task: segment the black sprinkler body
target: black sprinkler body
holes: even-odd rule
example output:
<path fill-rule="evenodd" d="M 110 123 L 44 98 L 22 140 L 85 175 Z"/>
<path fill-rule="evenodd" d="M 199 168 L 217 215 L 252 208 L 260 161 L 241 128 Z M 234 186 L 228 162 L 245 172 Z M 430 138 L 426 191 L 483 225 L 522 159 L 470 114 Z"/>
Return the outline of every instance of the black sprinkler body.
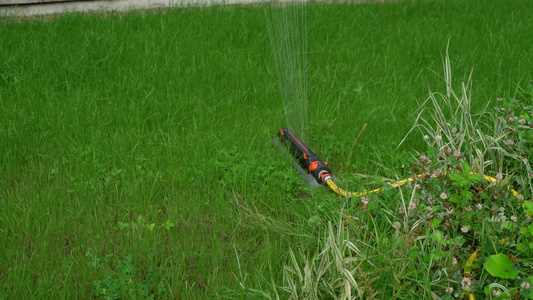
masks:
<path fill-rule="evenodd" d="M 320 185 L 332 176 L 332 170 L 328 167 L 326 162 L 322 161 L 317 155 L 310 150 L 308 146 L 303 143 L 290 129 L 284 128 L 279 131 L 278 135 L 282 143 L 287 143 L 290 145 L 289 149 L 292 154 L 298 161 L 303 168 L 309 172 Z"/>

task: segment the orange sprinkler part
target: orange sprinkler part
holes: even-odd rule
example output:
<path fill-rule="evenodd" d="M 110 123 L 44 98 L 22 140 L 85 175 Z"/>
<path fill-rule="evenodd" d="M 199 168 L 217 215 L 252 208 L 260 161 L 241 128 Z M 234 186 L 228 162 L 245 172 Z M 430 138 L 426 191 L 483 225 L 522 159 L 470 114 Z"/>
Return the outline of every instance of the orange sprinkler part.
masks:
<path fill-rule="evenodd" d="M 319 164 L 317 161 L 314 161 L 310 163 L 309 167 L 308 171 L 309 169 L 309 173 L 310 173 L 318 168 Z"/>

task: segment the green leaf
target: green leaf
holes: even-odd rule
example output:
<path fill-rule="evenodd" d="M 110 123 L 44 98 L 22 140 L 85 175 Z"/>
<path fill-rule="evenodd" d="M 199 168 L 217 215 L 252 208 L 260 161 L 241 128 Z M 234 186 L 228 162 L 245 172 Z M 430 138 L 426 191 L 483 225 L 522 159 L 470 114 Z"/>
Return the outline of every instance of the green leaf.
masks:
<path fill-rule="evenodd" d="M 533 215 L 533 202 L 531 201 L 524 201 L 524 206 L 527 214 Z"/>
<path fill-rule="evenodd" d="M 470 175 L 471 170 L 469 166 L 466 162 L 463 162 L 462 164 L 463 174 L 466 178 L 467 177 Z"/>
<path fill-rule="evenodd" d="M 154 231 L 153 230 L 155 226 L 155 223 L 150 223 L 152 224 L 146 224 L 146 228 L 150 230 L 150 231 Z"/>
<path fill-rule="evenodd" d="M 468 190 L 464 190 L 460 193 L 462 194 L 464 200 L 469 201 L 473 198 L 473 194 L 469 191 Z"/>
<path fill-rule="evenodd" d="M 358 286 L 351 272 L 344 268 L 341 269 L 341 270 L 343 274 L 351 285 L 356 289 L 358 289 Z"/>
<path fill-rule="evenodd" d="M 514 269 L 514 264 L 505 254 L 500 253 L 495 255 L 491 255 L 488 260 L 484 264 L 484 269 L 489 272 L 492 276 L 501 278 L 510 279 L 515 279 L 519 273 Z"/>
<path fill-rule="evenodd" d="M 167 219 L 167 220 L 164 224 L 165 229 L 168 231 L 173 227 L 176 225 L 171 221 L 169 220 L 171 219 Z"/>
<path fill-rule="evenodd" d="M 439 230 L 435 230 L 433 236 L 432 236 L 435 241 L 439 243 L 442 243 L 444 240 L 444 234 L 443 232 Z"/>
<path fill-rule="evenodd" d="M 451 181 L 452 180 L 455 184 L 462 185 L 465 179 L 464 178 L 461 174 L 455 173 L 453 173 L 449 175 Z"/>
<path fill-rule="evenodd" d="M 308 219 L 309 224 L 316 225 L 320 223 L 321 221 L 321 220 L 320 216 L 316 215 L 312 216 Z"/>
<path fill-rule="evenodd" d="M 526 119 L 524 120 L 528 121 L 530 120 L 530 116 L 527 114 L 522 114 L 521 113 L 520 118 Z"/>
<path fill-rule="evenodd" d="M 437 261 L 441 260 L 444 255 L 444 251 L 441 250 L 437 248 L 435 248 L 431 250 L 432 255 L 433 253 L 433 258 Z"/>
<path fill-rule="evenodd" d="M 439 226 L 441 223 L 443 219 L 439 217 L 434 217 L 436 218 L 433 218 L 431 222 L 431 226 L 435 228 Z"/>
<path fill-rule="evenodd" d="M 531 235 L 529 231 L 528 227 L 519 227 L 519 230 L 520 234 L 521 234 L 526 237 L 532 236 Z"/>
<path fill-rule="evenodd" d="M 514 231 L 516 227 L 516 224 L 514 222 L 510 221 L 505 221 L 501 223 L 500 228 L 502 229 L 506 229 L 510 231 Z"/>
<path fill-rule="evenodd" d="M 468 177 L 468 178 L 471 182 L 475 182 L 477 183 L 482 181 L 482 176 L 478 174 L 470 174 Z"/>
<path fill-rule="evenodd" d="M 449 199 L 450 202 L 455 203 L 459 203 L 461 202 L 461 198 L 458 195 L 454 194 L 455 195 L 451 195 Z"/>

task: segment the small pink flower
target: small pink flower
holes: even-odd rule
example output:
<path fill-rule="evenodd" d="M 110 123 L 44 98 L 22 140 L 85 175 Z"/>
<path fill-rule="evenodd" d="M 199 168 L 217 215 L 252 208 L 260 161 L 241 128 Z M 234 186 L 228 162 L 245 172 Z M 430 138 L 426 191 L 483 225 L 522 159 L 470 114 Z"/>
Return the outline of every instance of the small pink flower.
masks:
<path fill-rule="evenodd" d="M 453 130 L 451 130 L 453 134 L 457 133 L 458 129 L 455 127 L 453 128 L 451 129 Z"/>
<path fill-rule="evenodd" d="M 444 192 L 443 191 L 440 195 L 440 197 L 442 200 L 446 200 L 448 198 L 448 194 Z"/>
<path fill-rule="evenodd" d="M 498 181 L 499 181 L 503 180 L 503 176 L 501 172 L 500 172 L 496 174 L 495 177 Z"/>
<path fill-rule="evenodd" d="M 444 152 L 446 155 L 450 155 L 452 152 L 452 150 L 448 148 L 447 147 L 444 151 Z"/>
<path fill-rule="evenodd" d="M 525 198 L 524 195 L 520 194 L 517 196 L 517 199 L 520 201 L 524 201 Z"/>
<path fill-rule="evenodd" d="M 463 233 L 468 233 L 469 231 L 469 226 L 463 226 L 462 225 L 461 230 Z"/>
<path fill-rule="evenodd" d="M 411 202 L 409 205 L 408 209 L 411 211 L 414 211 L 416 209 L 417 205 L 415 202 Z"/>
<path fill-rule="evenodd" d="M 447 209 L 446 212 L 448 215 L 452 215 L 454 212 L 454 210 L 452 209 Z"/>
<path fill-rule="evenodd" d="M 481 204 L 476 204 L 476 206 L 478 210 L 482 210 L 483 209 L 483 205 Z"/>
<path fill-rule="evenodd" d="M 465 207 L 465 211 L 470 212 L 472 211 L 472 208 L 470 207 Z"/>
<path fill-rule="evenodd" d="M 501 293 L 500 290 L 494 289 L 491 293 L 492 297 L 496 297 L 500 296 Z"/>
<path fill-rule="evenodd" d="M 512 222 L 517 222 L 518 220 L 516 216 L 511 216 L 510 219 Z"/>
<path fill-rule="evenodd" d="M 454 268 L 458 266 L 458 262 L 456 258 L 454 257 L 452 260 L 452 268 Z"/>
<path fill-rule="evenodd" d="M 506 111 L 506 109 L 507 108 L 503 107 L 502 106 L 501 111 Z"/>
<path fill-rule="evenodd" d="M 503 101 L 503 98 L 499 97 L 501 98 L 497 98 L 498 103 L 499 102 Z"/>
<path fill-rule="evenodd" d="M 515 144 L 514 141 L 510 140 L 509 139 L 506 143 L 507 146 L 511 146 Z"/>
<path fill-rule="evenodd" d="M 527 121 L 526 120 L 522 118 L 523 119 L 519 119 L 519 124 L 522 125 L 526 125 Z"/>
<path fill-rule="evenodd" d="M 434 173 L 437 177 L 442 175 L 442 171 L 440 169 L 436 169 Z"/>
<path fill-rule="evenodd" d="M 399 207 L 399 209 L 398 210 L 401 215 L 405 214 L 405 209 L 403 207 Z"/>
<path fill-rule="evenodd" d="M 510 115 L 507 119 L 508 122 L 514 122 L 514 118 L 511 116 Z"/>
<path fill-rule="evenodd" d="M 531 284 L 529 282 L 523 281 L 525 282 L 522 282 L 520 286 L 522 287 L 520 288 L 527 290 L 531 288 Z"/>
<path fill-rule="evenodd" d="M 393 228 L 396 228 L 394 229 L 399 230 L 401 227 L 401 223 L 399 222 L 395 222 L 392 224 Z"/>
<path fill-rule="evenodd" d="M 461 156 L 461 152 L 459 151 L 454 151 L 454 154 L 453 154 L 456 159 L 459 159 Z"/>
<path fill-rule="evenodd" d="M 423 162 L 427 161 L 428 160 L 426 155 L 424 154 L 426 153 L 421 153 L 420 156 L 420 161 Z"/>
<path fill-rule="evenodd" d="M 431 199 L 427 201 L 429 202 L 428 203 L 433 205 L 434 204 L 438 201 L 435 199 Z"/>
<path fill-rule="evenodd" d="M 435 141 L 438 142 L 442 141 L 442 136 L 440 135 L 436 135 L 435 137 Z"/>
<path fill-rule="evenodd" d="M 448 287 L 445 289 L 445 293 L 452 294 L 454 290 L 454 288 L 452 287 Z"/>
<path fill-rule="evenodd" d="M 368 197 L 363 197 L 365 196 L 361 197 L 361 201 L 366 205 L 370 202 L 369 201 Z"/>
<path fill-rule="evenodd" d="M 470 289 L 471 283 L 471 279 L 467 277 L 464 277 L 462 281 L 461 280 L 461 285 L 463 289 L 468 290 Z"/>
<path fill-rule="evenodd" d="M 424 135 L 423 138 L 426 142 L 427 141 L 431 138 L 427 135 Z"/>

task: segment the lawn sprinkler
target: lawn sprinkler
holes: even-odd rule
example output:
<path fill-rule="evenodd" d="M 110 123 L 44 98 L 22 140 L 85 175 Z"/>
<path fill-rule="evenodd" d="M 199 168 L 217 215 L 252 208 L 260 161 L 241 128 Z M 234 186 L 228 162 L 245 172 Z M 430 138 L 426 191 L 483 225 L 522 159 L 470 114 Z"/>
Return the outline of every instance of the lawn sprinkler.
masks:
<path fill-rule="evenodd" d="M 273 144 L 280 148 L 283 153 L 287 155 L 286 147 L 290 152 L 290 156 L 293 161 L 293 166 L 300 174 L 301 179 L 310 187 L 319 186 L 323 184 L 329 186 L 331 190 L 344 197 L 361 197 L 366 195 L 383 191 L 383 188 L 364 192 L 349 192 L 337 186 L 335 182 L 333 173 L 326 162 L 320 159 L 303 141 L 299 139 L 293 131 L 284 127 L 278 133 L 278 137 L 273 140 Z M 392 184 L 393 187 L 397 187 L 415 179 L 410 178 L 405 180 Z"/>
<path fill-rule="evenodd" d="M 323 161 L 314 153 L 296 136 L 294 132 L 289 129 L 284 128 L 279 131 L 278 136 L 279 140 L 289 148 L 293 158 L 297 160 L 301 169 L 304 168 L 309 173 L 304 175 L 310 175 L 314 181 L 314 185 L 319 185 L 332 178 L 332 172 L 327 163 Z"/>
<path fill-rule="evenodd" d="M 383 191 L 383 189 L 379 189 L 363 192 L 349 192 L 342 189 L 335 184 L 333 173 L 326 162 L 322 160 L 300 139 L 297 136 L 292 130 L 285 128 L 278 131 L 278 137 L 271 142 L 281 150 L 283 154 L 287 155 L 286 148 L 290 151 L 290 156 L 293 162 L 293 166 L 299 173 L 302 180 L 310 187 L 320 186 L 320 185 L 324 184 L 330 187 L 333 191 L 342 196 L 347 197 L 361 197 L 367 194 L 376 193 Z M 408 179 L 403 182 L 394 183 L 393 186 L 398 186 L 415 179 Z"/>
<path fill-rule="evenodd" d="M 290 151 L 290 156 L 293 161 L 293 166 L 300 174 L 301 179 L 310 187 L 326 185 L 334 192 L 344 197 L 362 197 L 371 194 L 383 192 L 385 188 L 381 188 L 368 191 L 358 192 L 353 192 L 347 191 L 341 188 L 335 183 L 333 173 L 326 162 L 321 160 L 303 141 L 299 139 L 293 131 L 287 128 L 279 129 L 278 136 L 271 142 L 275 145 L 285 154 L 287 154 L 286 148 Z M 390 184 L 391 188 L 397 188 L 424 176 L 424 174 L 420 174 L 415 176 L 398 181 Z M 490 176 L 478 174 L 487 182 L 498 182 L 498 180 Z M 510 189 L 513 195 L 518 197 L 518 193 L 514 189 Z"/>

